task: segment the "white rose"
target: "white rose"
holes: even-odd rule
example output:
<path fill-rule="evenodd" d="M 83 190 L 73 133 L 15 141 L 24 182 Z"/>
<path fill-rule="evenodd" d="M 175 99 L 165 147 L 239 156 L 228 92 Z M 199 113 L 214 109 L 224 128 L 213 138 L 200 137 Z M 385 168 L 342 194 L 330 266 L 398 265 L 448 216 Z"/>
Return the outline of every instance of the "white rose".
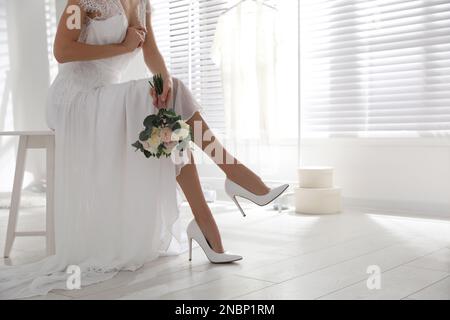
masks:
<path fill-rule="evenodd" d="M 145 150 L 146 150 L 152 153 L 156 153 L 158 152 L 158 148 L 161 143 L 160 133 L 160 129 L 156 128 L 153 128 L 152 131 L 150 138 L 142 143 Z"/>
<path fill-rule="evenodd" d="M 175 130 L 172 135 L 172 140 L 174 141 L 178 141 L 183 140 L 189 137 L 190 133 L 190 126 L 185 122 L 181 120 L 178 121 L 178 122 L 180 126 L 180 129 Z"/>

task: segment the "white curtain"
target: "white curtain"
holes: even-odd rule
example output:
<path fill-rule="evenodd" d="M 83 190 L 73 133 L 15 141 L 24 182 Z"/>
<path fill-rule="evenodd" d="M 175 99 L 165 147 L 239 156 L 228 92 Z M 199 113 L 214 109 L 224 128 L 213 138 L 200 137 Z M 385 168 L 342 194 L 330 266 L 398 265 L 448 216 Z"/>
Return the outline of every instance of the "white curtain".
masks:
<path fill-rule="evenodd" d="M 241 1 L 237 5 L 226 11 L 220 16 L 217 25 L 212 50 L 212 58 L 220 69 L 224 98 L 223 105 L 225 109 L 227 136 L 239 142 L 249 138 L 266 144 L 271 140 L 282 137 L 287 138 L 296 136 L 297 106 L 297 43 L 296 36 L 297 5 L 296 1 L 280 1 L 272 2 L 260 1 Z"/>
<path fill-rule="evenodd" d="M 1 26 L 0 33 L 0 92 L 1 96 L 0 113 L 0 131 L 25 130 L 43 130 L 47 129 L 45 121 L 45 110 L 47 91 L 50 81 L 50 67 L 55 65 L 50 59 L 49 51 L 50 39 L 52 34 L 49 30 L 54 29 L 54 23 L 50 20 L 49 9 L 54 2 L 47 0 L 0 0 L 0 22 Z M 12 186 L 17 140 L 3 137 L 0 141 L 0 192 L 9 192 Z M 27 172 L 25 178 L 25 185 L 35 180 L 39 181 L 45 175 L 44 159 L 42 155 L 37 153 L 31 153 L 27 160 Z"/>
<path fill-rule="evenodd" d="M 225 111 L 227 136 L 233 139 L 261 139 L 267 141 L 269 134 L 268 121 L 268 108 L 275 106 L 276 89 L 277 37 L 277 10 L 262 3 L 262 1 L 243 1 L 236 6 L 228 10 L 221 15 L 218 21 L 212 49 L 212 57 L 218 67 L 220 67 Z"/>
<path fill-rule="evenodd" d="M 280 146 L 288 140 L 296 140 L 298 129 L 298 96 L 297 1 L 244 1 L 222 14 L 218 21 L 212 51 L 212 58 L 220 69 L 224 99 L 223 103 L 226 127 L 227 147 L 256 171 L 266 177 L 276 177 L 282 171 L 280 156 L 282 152 Z"/>

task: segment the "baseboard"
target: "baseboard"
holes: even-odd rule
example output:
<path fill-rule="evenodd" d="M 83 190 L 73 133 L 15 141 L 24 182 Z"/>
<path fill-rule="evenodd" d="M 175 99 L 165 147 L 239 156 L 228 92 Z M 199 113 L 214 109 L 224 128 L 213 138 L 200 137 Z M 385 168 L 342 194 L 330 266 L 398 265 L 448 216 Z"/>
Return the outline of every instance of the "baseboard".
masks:
<path fill-rule="evenodd" d="M 382 213 L 399 215 L 404 216 L 426 218 L 441 219 L 450 220 L 450 204 L 413 201 L 400 201 L 380 199 L 372 200 L 374 199 L 362 199 L 343 197 L 343 206 L 347 208 L 359 208 Z"/>

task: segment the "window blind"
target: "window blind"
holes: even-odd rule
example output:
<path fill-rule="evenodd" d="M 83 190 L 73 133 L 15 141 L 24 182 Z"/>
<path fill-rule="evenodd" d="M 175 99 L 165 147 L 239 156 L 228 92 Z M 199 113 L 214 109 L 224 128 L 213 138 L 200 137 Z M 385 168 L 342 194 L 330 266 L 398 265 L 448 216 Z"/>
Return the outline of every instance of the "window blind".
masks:
<path fill-rule="evenodd" d="M 303 0 L 300 2 L 301 82 L 302 130 L 306 136 L 324 134 L 331 135 L 348 134 L 353 135 L 378 134 L 395 135 L 403 133 L 446 132 L 450 130 L 450 0 Z"/>
<path fill-rule="evenodd" d="M 152 20 L 155 36 L 159 47 L 173 76 L 178 77 L 188 86 L 197 100 L 203 107 L 205 116 L 212 128 L 219 133 L 224 133 L 225 127 L 225 119 L 223 107 L 223 100 L 220 70 L 211 62 L 210 49 L 213 42 L 217 22 L 220 15 L 229 5 L 229 1 L 221 0 L 151 0 L 153 13 Z"/>

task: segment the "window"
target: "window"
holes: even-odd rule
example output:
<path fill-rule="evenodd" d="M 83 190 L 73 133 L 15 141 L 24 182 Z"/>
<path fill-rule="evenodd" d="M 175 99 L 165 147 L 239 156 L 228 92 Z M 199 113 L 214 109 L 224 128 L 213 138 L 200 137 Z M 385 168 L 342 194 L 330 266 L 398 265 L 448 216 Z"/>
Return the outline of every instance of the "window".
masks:
<path fill-rule="evenodd" d="M 377 134 L 385 135 L 441 133 L 450 131 L 450 1 L 444 0 L 301 0 L 301 88 L 302 128 L 303 136 L 332 135 L 370 136 Z"/>
<path fill-rule="evenodd" d="M 204 109 L 205 116 L 213 129 L 220 133 L 224 132 L 224 115 L 221 85 L 221 78 L 219 70 L 210 59 L 210 49 L 214 38 L 217 21 L 220 15 L 229 5 L 227 1 L 219 0 L 155 0 L 151 1 L 153 12 L 153 26 L 159 47 L 173 76 L 180 78 L 190 89 Z"/>

